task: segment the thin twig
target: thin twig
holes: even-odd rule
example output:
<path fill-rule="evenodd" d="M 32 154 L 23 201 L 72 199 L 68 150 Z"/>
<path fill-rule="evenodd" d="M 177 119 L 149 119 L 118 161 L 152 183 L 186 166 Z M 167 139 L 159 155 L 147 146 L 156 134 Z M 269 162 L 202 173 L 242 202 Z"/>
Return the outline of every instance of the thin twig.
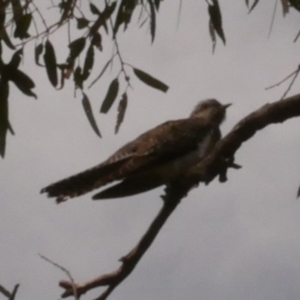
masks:
<path fill-rule="evenodd" d="M 39 254 L 38 254 L 40 257 L 41 258 L 63 271 L 67 276 L 69 279 L 71 283 L 72 291 L 73 294 L 75 299 L 78 300 L 79 300 L 79 296 L 78 294 L 76 285 L 74 280 L 70 272 L 70 271 L 53 261 L 43 255 Z"/>

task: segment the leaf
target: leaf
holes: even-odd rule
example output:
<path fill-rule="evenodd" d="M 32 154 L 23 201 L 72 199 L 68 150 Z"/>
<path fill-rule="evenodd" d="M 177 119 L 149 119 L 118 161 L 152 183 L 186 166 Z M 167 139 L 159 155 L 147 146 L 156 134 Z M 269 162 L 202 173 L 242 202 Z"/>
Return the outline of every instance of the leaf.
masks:
<path fill-rule="evenodd" d="M 300 186 L 299 186 L 297 194 L 297 198 L 299 198 L 300 196 Z"/>
<path fill-rule="evenodd" d="M 120 127 L 124 119 L 125 114 L 128 102 L 127 94 L 125 92 L 122 96 L 122 98 L 119 103 L 118 110 L 117 121 L 115 129 L 115 134 L 118 133 Z"/>
<path fill-rule="evenodd" d="M 260 0 L 255 0 L 251 6 L 249 10 L 249 13 L 255 8 L 259 1 Z"/>
<path fill-rule="evenodd" d="M 1 32 L 2 38 L 5 43 L 10 49 L 14 50 L 15 48 L 15 47 L 12 43 L 6 31 L 5 27 L 4 27 Z"/>
<path fill-rule="evenodd" d="M 72 64 L 74 61 L 79 55 L 83 50 L 84 49 L 86 40 L 85 37 L 82 37 L 75 40 L 69 44 L 70 52 L 69 56 L 67 60 L 67 62 Z"/>
<path fill-rule="evenodd" d="M 133 68 L 133 70 L 136 76 L 143 82 L 148 85 L 152 87 L 160 90 L 166 93 L 169 87 L 164 83 L 155 78 L 148 74 L 143 71 L 139 70 L 140 69 Z"/>
<path fill-rule="evenodd" d="M 22 39 L 30 37 L 30 36 L 27 32 L 30 26 L 32 18 L 32 15 L 30 14 L 25 14 L 17 21 L 16 26 L 16 28 L 14 33 L 14 37 Z"/>
<path fill-rule="evenodd" d="M 12 57 L 10 62 L 9 63 L 10 66 L 13 67 L 18 68 L 22 58 L 23 54 L 23 48 L 20 48 L 22 49 L 17 50 Z"/>
<path fill-rule="evenodd" d="M 97 15 L 101 15 L 101 12 L 99 10 L 94 4 L 90 3 L 90 10 L 93 14 Z"/>
<path fill-rule="evenodd" d="M 83 69 L 82 80 L 85 81 L 89 76 L 93 67 L 94 61 L 94 49 L 92 44 L 91 44 L 88 49 L 85 60 Z"/>
<path fill-rule="evenodd" d="M 43 51 L 43 47 L 44 48 L 42 43 L 38 45 L 35 48 L 35 63 L 40 66 L 44 66 L 43 65 L 39 63 L 39 58 Z"/>
<path fill-rule="evenodd" d="M 160 3 L 161 0 L 154 0 L 154 3 L 157 11 L 159 11 Z"/>
<path fill-rule="evenodd" d="M 212 43 L 212 53 L 214 53 L 216 45 L 216 37 L 215 30 L 211 21 L 209 23 L 209 32 L 211 37 Z"/>
<path fill-rule="evenodd" d="M 103 102 L 101 107 L 100 110 L 101 113 L 107 113 L 111 107 L 115 100 L 117 96 L 119 88 L 119 85 L 118 78 L 115 78 L 111 83 L 109 87 L 106 95 Z"/>
<path fill-rule="evenodd" d="M 82 29 L 88 26 L 89 25 L 89 21 L 87 19 L 83 18 L 77 18 L 77 29 Z"/>
<path fill-rule="evenodd" d="M 46 69 L 49 80 L 54 87 L 56 87 L 58 83 L 57 68 L 56 57 L 54 48 L 49 40 L 47 40 L 45 44 L 44 62 L 45 62 Z"/>
<path fill-rule="evenodd" d="M 1 89 L 0 98 L 0 155 L 1 155 L 3 159 L 5 155 L 6 141 L 6 137 L 9 126 L 8 115 L 8 104 L 9 86 L 7 81 L 2 79 L 1 77 L 0 84 L 0 91 Z"/>
<path fill-rule="evenodd" d="M 114 35 L 116 35 L 118 30 L 120 26 L 124 23 L 124 30 L 126 30 L 128 25 L 130 22 L 133 11 L 137 4 L 137 2 L 135 1 L 122 0 L 121 4 L 120 4 L 116 19 L 113 31 Z"/>
<path fill-rule="evenodd" d="M 285 16 L 289 11 L 289 5 L 288 0 L 281 0 L 282 8 L 283 12 L 283 16 Z"/>
<path fill-rule="evenodd" d="M 210 17 L 210 22 L 212 23 L 213 27 L 217 34 L 222 40 L 225 45 L 226 43 L 226 41 L 222 26 L 222 18 L 220 8 L 218 2 L 218 0 L 212 0 L 213 4 L 209 4 L 208 9 Z"/>
<path fill-rule="evenodd" d="M 102 137 L 97 125 L 97 124 L 94 117 L 90 102 L 88 98 L 84 92 L 83 95 L 82 103 L 85 113 L 92 128 L 96 134 L 100 137 Z"/>
<path fill-rule="evenodd" d="M 35 86 L 35 84 L 31 78 L 23 72 L 16 68 L 11 66 L 8 63 L 3 69 L 4 77 L 11 81 L 26 95 L 31 96 L 35 98 L 37 98 L 36 94 L 32 92 L 32 90 Z"/>
<path fill-rule="evenodd" d="M 249 0 L 245 0 L 247 8 L 249 8 Z"/>
<path fill-rule="evenodd" d="M 80 66 L 77 66 L 77 67 L 74 72 L 74 77 L 75 87 L 78 88 L 83 89 L 83 79 L 81 71 L 82 71 Z"/>
<path fill-rule="evenodd" d="M 156 25 L 156 21 L 155 8 L 153 3 L 152 0 L 148 0 L 149 5 L 150 9 L 150 31 L 152 40 L 151 42 L 153 43 L 155 36 Z"/>
<path fill-rule="evenodd" d="M 95 35 L 94 33 L 91 41 L 92 45 L 96 47 L 101 51 L 102 51 L 102 38 L 100 33 L 98 32 L 95 33 Z"/>

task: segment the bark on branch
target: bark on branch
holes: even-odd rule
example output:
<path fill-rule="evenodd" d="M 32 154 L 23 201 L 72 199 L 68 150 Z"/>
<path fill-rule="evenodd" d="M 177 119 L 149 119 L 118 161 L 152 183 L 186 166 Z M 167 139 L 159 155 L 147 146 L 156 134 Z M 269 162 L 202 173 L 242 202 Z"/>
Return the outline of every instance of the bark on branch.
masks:
<path fill-rule="evenodd" d="M 127 255 L 120 259 L 122 263 L 120 267 L 115 271 L 111 273 L 103 275 L 84 284 L 76 285 L 77 293 L 79 296 L 96 287 L 107 286 L 107 288 L 96 300 L 105 300 L 115 288 L 130 274 L 144 254 L 151 245 L 155 238 L 166 221 L 183 198 L 193 186 L 201 182 L 210 183 L 215 177 L 220 176 L 220 181 L 226 181 L 226 172 L 229 167 L 238 168 L 234 163 L 234 155 L 244 142 L 250 139 L 257 131 L 262 129 L 271 124 L 277 123 L 281 123 L 291 118 L 300 116 L 300 94 L 264 106 L 250 114 L 243 119 L 222 139 L 218 142 L 213 150 L 207 157 L 192 168 L 188 170 L 180 180 L 167 186 L 165 190 L 166 194 L 162 197 L 164 201 L 163 207 L 146 232 L 139 242 Z M 61 281 L 60 286 L 66 290 L 61 297 L 67 297 L 73 295 L 74 286 L 71 282 Z"/>

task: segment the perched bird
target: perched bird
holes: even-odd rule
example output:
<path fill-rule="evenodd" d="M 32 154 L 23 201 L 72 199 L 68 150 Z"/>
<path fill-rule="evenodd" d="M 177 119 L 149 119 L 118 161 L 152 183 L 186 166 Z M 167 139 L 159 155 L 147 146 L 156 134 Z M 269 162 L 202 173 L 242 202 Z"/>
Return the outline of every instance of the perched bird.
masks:
<path fill-rule="evenodd" d="M 164 123 L 144 133 L 135 139 L 122 147 L 105 161 L 94 167 L 72 176 L 52 184 L 42 189 L 41 193 L 47 193 L 49 197 L 56 197 L 57 204 L 70 198 L 77 197 L 98 188 L 115 181 L 121 181 L 93 196 L 93 199 L 99 199 L 116 198 L 128 196 L 144 192 L 165 184 L 167 184 L 178 178 L 190 167 L 201 160 L 221 137 L 219 126 L 225 118 L 226 110 L 231 104 L 222 105 L 216 99 L 209 99 L 200 102 L 192 112 L 189 118 L 170 121 Z"/>

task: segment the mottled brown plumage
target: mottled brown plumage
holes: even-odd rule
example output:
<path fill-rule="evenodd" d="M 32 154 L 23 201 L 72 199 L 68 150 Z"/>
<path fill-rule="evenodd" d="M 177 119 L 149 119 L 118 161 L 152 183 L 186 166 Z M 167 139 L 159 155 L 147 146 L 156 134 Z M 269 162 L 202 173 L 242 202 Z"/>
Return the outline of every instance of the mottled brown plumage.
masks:
<path fill-rule="evenodd" d="M 95 195 L 92 199 L 117 198 L 132 195 L 144 192 L 177 179 L 185 170 L 191 166 L 209 151 L 220 137 L 219 126 L 225 117 L 226 108 L 230 105 L 221 105 L 216 99 L 209 99 L 199 103 L 191 114 L 189 118 L 171 121 L 166 122 L 146 132 L 124 146 L 116 152 L 104 162 L 92 168 L 43 188 L 41 192 L 46 192 L 49 197 L 56 197 L 56 201 L 59 203 L 68 199 L 79 196 L 117 180 L 122 180 L 121 182 Z"/>

